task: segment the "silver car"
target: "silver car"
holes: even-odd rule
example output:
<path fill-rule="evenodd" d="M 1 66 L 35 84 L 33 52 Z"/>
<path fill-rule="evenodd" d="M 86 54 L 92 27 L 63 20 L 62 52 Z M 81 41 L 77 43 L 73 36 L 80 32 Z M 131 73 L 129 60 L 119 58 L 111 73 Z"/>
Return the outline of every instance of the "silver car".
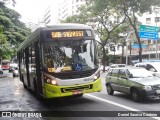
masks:
<path fill-rule="evenodd" d="M 13 70 L 13 77 L 18 77 L 19 76 L 19 72 L 18 67 L 15 67 Z"/>
<path fill-rule="evenodd" d="M 131 95 L 133 100 L 136 101 L 141 101 L 146 98 L 154 98 L 159 99 L 160 97 L 160 78 L 154 76 L 148 71 L 144 68 L 134 67 L 124 67 L 120 68 L 110 68 L 110 70 L 106 78 L 106 85 L 107 91 L 109 95 L 113 95 L 114 91 L 117 91 L 129 94 Z"/>

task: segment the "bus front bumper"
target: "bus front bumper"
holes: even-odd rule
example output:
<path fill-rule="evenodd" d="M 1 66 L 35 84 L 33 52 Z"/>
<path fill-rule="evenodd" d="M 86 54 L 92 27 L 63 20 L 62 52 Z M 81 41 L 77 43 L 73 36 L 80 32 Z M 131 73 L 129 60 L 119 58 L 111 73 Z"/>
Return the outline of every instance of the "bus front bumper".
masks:
<path fill-rule="evenodd" d="M 44 86 L 44 98 L 53 98 L 60 97 L 71 96 L 80 94 L 89 93 L 96 92 L 100 92 L 102 88 L 101 79 L 100 77 L 99 79 L 98 79 L 95 81 L 90 83 L 77 85 L 67 86 L 56 86 L 45 83 Z"/>

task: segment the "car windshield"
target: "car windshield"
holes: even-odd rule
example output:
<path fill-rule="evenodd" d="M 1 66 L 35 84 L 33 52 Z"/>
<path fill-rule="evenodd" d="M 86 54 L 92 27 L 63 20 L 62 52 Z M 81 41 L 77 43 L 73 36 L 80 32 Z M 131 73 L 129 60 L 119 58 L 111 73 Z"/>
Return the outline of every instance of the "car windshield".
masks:
<path fill-rule="evenodd" d="M 131 78 L 136 78 L 149 77 L 153 77 L 153 76 L 150 72 L 145 69 L 128 69 L 128 73 L 130 77 L 131 75 Z"/>

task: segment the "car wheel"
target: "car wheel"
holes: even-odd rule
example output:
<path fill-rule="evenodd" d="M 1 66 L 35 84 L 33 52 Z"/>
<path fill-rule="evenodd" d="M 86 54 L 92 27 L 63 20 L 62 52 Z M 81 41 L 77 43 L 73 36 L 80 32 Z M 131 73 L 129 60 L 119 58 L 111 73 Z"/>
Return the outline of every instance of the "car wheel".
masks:
<path fill-rule="evenodd" d="M 133 101 L 138 102 L 142 100 L 137 90 L 135 89 L 131 91 L 133 92 L 131 93 Z"/>
<path fill-rule="evenodd" d="M 107 92 L 109 95 L 113 95 L 114 91 L 111 86 L 112 85 L 106 85 L 107 91 Z"/>

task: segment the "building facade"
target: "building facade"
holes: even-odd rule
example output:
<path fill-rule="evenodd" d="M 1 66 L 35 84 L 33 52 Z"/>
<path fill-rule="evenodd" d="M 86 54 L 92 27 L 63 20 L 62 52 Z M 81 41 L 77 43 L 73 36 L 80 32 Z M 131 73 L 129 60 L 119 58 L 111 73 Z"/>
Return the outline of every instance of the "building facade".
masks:
<path fill-rule="evenodd" d="M 142 60 L 160 60 L 160 8 L 156 8 L 156 10 L 154 10 L 154 7 L 152 11 L 153 12 L 148 12 L 144 13 L 141 17 L 138 17 L 138 19 L 141 23 L 143 25 L 151 26 L 155 26 L 159 27 L 159 39 L 157 40 L 145 39 L 141 39 L 141 44 L 142 44 L 146 47 L 142 47 Z M 136 43 L 131 40 L 131 43 L 129 40 L 127 47 L 125 45 L 124 50 L 125 51 L 123 51 L 121 46 L 115 45 L 115 51 L 110 50 L 110 47 L 109 49 L 109 53 L 113 55 L 122 56 L 122 50 L 124 54 L 124 57 L 128 57 L 128 60 L 137 61 L 135 60 L 139 61 L 139 49 L 138 47 L 134 48 L 133 45 L 134 44 Z M 116 60 L 118 63 L 122 61 L 122 59 L 120 56 L 119 59 Z"/>
<path fill-rule="evenodd" d="M 45 24 L 55 24 L 60 23 L 61 20 L 65 20 L 68 17 L 74 15 L 78 13 L 78 8 L 82 5 L 86 3 L 85 0 L 59 0 L 57 3 L 57 4 L 51 2 L 49 6 L 46 9 L 44 13 L 42 18 L 41 23 L 43 22 Z"/>

